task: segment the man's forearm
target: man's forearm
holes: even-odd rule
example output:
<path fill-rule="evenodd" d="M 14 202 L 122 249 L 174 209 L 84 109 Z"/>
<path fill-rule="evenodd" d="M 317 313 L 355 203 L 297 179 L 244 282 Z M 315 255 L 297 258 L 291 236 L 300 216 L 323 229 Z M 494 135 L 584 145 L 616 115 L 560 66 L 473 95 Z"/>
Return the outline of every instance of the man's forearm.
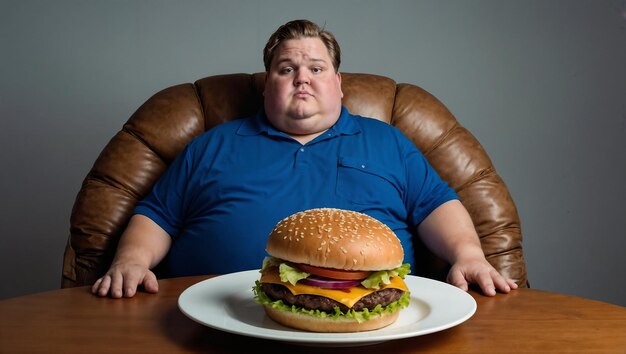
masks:
<path fill-rule="evenodd" d="M 485 257 L 482 249 L 472 221 L 465 207 L 457 199 L 443 204 L 433 211 L 418 227 L 418 232 L 422 240 L 431 251 L 451 264 L 456 263 L 459 259 L 464 258 Z"/>
<path fill-rule="evenodd" d="M 146 216 L 140 215 L 134 215 L 130 221 L 120 240 L 113 264 L 126 263 L 139 263 L 150 269 L 157 265 L 163 259 L 167 253 L 171 244 L 171 238 L 162 228 Z"/>

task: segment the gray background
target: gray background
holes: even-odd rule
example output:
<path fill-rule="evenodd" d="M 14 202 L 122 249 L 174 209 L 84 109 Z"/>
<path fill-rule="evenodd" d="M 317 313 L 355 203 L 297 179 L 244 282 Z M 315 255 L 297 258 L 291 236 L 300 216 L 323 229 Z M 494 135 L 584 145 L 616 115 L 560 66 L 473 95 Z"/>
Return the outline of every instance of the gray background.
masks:
<path fill-rule="evenodd" d="M 62 256 L 68 234 L 70 212 L 80 184 L 103 147 L 129 117 L 151 95 L 162 88 L 216 74 L 262 71 L 261 51 L 266 39 L 277 26 L 293 18 L 308 18 L 325 26 L 337 36 L 343 51 L 342 71 L 374 73 L 422 86 L 443 101 L 455 115 L 482 142 L 511 191 L 521 214 L 526 256 L 532 287 L 588 297 L 626 306 L 626 206 L 626 2 L 597 0 L 579 1 L 305 1 L 4 1 L 0 1 L 0 188 L 0 299 L 54 289 L 60 286 Z"/>

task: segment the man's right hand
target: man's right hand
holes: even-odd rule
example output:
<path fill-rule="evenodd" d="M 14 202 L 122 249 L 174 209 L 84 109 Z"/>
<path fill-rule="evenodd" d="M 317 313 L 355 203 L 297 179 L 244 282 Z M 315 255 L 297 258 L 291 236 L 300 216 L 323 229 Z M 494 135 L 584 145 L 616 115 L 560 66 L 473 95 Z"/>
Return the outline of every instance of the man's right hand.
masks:
<path fill-rule="evenodd" d="M 158 292 L 158 284 L 157 279 L 154 273 L 145 267 L 139 264 L 119 264 L 113 265 L 105 275 L 97 280 L 92 287 L 92 293 L 103 297 L 109 295 L 113 298 L 130 297 L 134 296 L 140 284 L 148 293 L 154 293 Z"/>
<path fill-rule="evenodd" d="M 92 287 L 92 293 L 99 296 L 105 296 L 109 295 L 113 298 L 130 297 L 135 295 L 140 285 L 149 293 L 155 293 L 159 290 L 156 276 L 150 269 L 158 264 L 166 255 L 171 245 L 171 238 L 162 228 L 147 217 L 140 215 L 133 215 L 120 240 L 117 251 L 110 268 L 105 275 L 97 280 Z"/>

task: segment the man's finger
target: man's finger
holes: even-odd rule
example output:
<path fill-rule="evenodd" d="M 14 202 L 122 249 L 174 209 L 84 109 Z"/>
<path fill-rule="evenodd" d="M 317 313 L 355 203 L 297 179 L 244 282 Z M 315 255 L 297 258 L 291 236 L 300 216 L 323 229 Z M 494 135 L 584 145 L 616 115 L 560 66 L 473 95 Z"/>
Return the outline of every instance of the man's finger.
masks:
<path fill-rule="evenodd" d="M 150 271 L 148 272 L 147 272 L 144 278 L 143 284 L 146 291 L 150 293 L 157 293 L 158 291 L 158 282 L 156 277 L 154 273 Z"/>
<path fill-rule="evenodd" d="M 465 291 L 469 290 L 468 289 L 468 284 L 463 274 L 457 271 L 452 270 L 449 274 L 447 279 L 448 283 L 457 287 Z"/>

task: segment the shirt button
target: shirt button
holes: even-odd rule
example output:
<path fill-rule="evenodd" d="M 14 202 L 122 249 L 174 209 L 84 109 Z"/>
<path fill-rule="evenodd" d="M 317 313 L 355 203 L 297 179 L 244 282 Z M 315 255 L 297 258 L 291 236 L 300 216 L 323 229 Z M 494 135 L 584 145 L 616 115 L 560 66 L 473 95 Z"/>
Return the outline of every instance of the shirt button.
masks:
<path fill-rule="evenodd" d="M 300 148 L 300 151 L 303 152 L 306 150 L 304 148 Z"/>
<path fill-rule="evenodd" d="M 363 164 L 362 166 L 361 164 L 361 168 L 365 169 L 366 166 Z"/>

